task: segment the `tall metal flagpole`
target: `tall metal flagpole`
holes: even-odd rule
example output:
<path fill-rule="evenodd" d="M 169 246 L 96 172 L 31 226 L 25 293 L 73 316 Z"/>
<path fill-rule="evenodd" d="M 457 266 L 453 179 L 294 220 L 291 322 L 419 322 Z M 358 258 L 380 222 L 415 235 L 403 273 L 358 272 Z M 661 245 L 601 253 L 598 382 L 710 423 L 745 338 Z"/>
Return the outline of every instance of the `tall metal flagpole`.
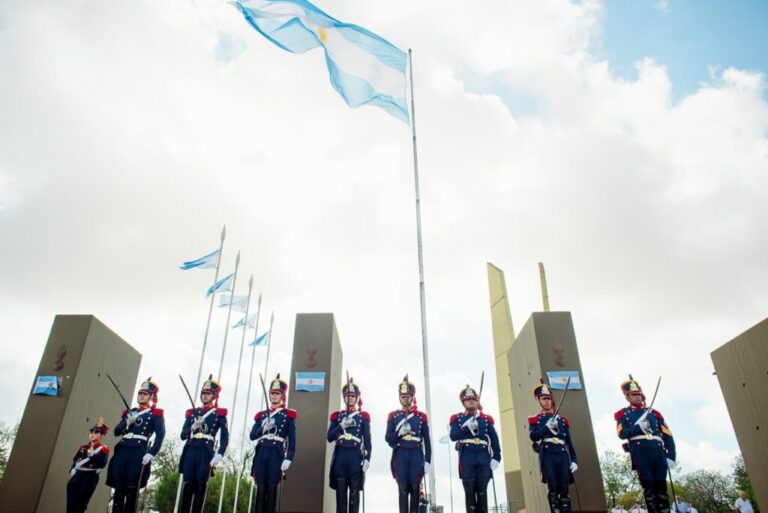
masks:
<path fill-rule="evenodd" d="M 248 317 L 251 293 L 252 294 L 253 276 L 251 275 L 249 280 L 244 322 L 237 368 L 236 374 L 235 387 L 230 419 L 232 419 L 232 425 L 234 425 L 234 420 L 236 412 L 237 399 L 239 386 L 239 379 L 245 338 L 248 328 Z M 218 508 L 218 513 L 221 513 L 224 496 L 227 472 L 226 465 L 222 474 L 221 494 L 220 494 Z M 240 480 L 238 474 L 237 479 L 238 484 Z M 235 494 L 235 502 L 237 496 Z"/>
<path fill-rule="evenodd" d="M 265 370 L 264 372 L 265 380 L 267 376 L 271 343 L 272 332 L 274 319 L 274 310 L 271 315 L 269 333 L 267 337 L 267 353 L 265 363 Z M 263 397 L 261 402 L 262 406 L 261 409 L 265 409 L 267 407 L 263 402 L 267 399 Z"/>
<path fill-rule="evenodd" d="M 227 342 L 232 310 L 234 293 L 236 286 L 240 257 L 240 252 L 238 251 L 236 258 L 232 287 L 231 291 L 226 324 L 222 349 L 217 376 L 220 381 L 222 377 L 223 364 Z"/>
<path fill-rule="evenodd" d="M 215 298 L 215 294 L 211 294 L 211 298 L 203 345 L 200 358 L 195 385 L 195 390 L 199 389 L 202 370 L 209 332 L 213 306 Z M 223 246 L 226 233 L 226 226 L 224 225 L 221 232 L 219 253 L 218 258 L 213 285 L 217 284 L 223 252 Z"/>
<path fill-rule="evenodd" d="M 206 351 L 213 306 L 216 294 L 214 292 L 211 297 L 203 344 L 196 378 L 195 390 L 199 389 L 203 364 Z M 221 232 L 220 239 L 220 245 L 215 274 L 212 287 L 217 283 L 223 254 L 223 246 L 226 234 L 226 225 L 224 225 Z M 183 480 L 180 476 L 173 513 L 177 513 L 183 484 Z"/>
<path fill-rule="evenodd" d="M 415 189 L 417 236 L 419 275 L 421 323 L 424 377 L 425 381 L 426 411 L 428 418 L 432 418 L 431 413 L 431 401 L 428 344 L 426 316 L 425 284 L 424 280 L 423 249 L 421 221 L 420 196 L 417 150 L 415 106 L 413 75 L 412 52 L 410 48 L 408 53 L 411 100 L 411 120 Z M 430 465 L 429 474 L 429 491 L 431 495 L 430 504 L 436 504 L 435 474 L 434 465 Z"/>
<path fill-rule="evenodd" d="M 245 444 L 245 431 L 247 424 L 252 379 L 254 362 L 255 346 L 252 346 L 252 355 L 248 382 L 248 386 L 246 398 L 246 404 L 243 422 L 243 428 L 241 436 L 240 447 L 241 451 Z M 258 335 L 258 327 L 262 300 L 262 296 L 260 293 L 257 304 L 257 310 L 254 329 L 257 337 Z M 235 495 L 234 499 L 233 512 L 236 513 L 239 497 L 240 477 L 238 474 L 235 490 Z M 243 342 L 241 342 L 241 353 L 240 358 L 242 358 L 243 343 L 244 341 L 247 329 L 247 321 L 244 329 L 243 336 Z M 239 375 L 239 363 L 238 365 L 238 377 Z M 235 395 L 235 403 L 236 401 L 237 392 Z M 235 406 L 233 405 L 233 411 Z M 234 426 L 234 421 L 232 425 Z"/>

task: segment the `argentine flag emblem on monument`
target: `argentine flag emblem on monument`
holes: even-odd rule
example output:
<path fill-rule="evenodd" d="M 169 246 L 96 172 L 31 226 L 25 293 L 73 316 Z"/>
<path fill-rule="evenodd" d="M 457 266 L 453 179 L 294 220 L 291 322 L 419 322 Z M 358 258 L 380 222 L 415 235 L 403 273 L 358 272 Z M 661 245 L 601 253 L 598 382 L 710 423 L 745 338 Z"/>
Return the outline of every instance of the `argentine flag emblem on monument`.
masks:
<path fill-rule="evenodd" d="M 325 372 L 296 372 L 296 376 L 295 387 L 296 391 L 319 392 L 324 392 Z"/>
<path fill-rule="evenodd" d="M 336 20 L 306 0 L 239 0 L 234 3 L 250 24 L 260 33 L 280 48 L 295 53 L 303 53 L 319 46 L 324 49 L 331 82 L 333 86 L 350 107 L 373 105 L 380 107 L 408 124 L 410 118 L 406 100 L 406 76 L 407 54 L 381 37 L 359 26 Z"/>

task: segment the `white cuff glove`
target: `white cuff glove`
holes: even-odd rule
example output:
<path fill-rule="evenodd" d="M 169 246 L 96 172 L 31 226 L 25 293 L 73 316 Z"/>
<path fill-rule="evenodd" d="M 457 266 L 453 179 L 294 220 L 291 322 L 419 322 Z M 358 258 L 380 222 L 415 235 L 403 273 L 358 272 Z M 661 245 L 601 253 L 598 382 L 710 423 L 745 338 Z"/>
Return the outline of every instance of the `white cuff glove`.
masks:
<path fill-rule="evenodd" d="M 677 465 L 676 461 L 671 459 L 667 458 L 667 464 L 669 469 L 675 469 Z"/>
<path fill-rule="evenodd" d="M 546 426 L 549 429 L 552 434 L 557 434 L 559 430 L 557 419 L 554 416 L 547 421 Z"/>
<path fill-rule="evenodd" d="M 148 464 L 153 460 L 154 456 L 151 454 L 148 453 L 144 455 L 142 459 L 142 466 L 144 466 Z"/>
<path fill-rule="evenodd" d="M 284 472 L 288 470 L 292 462 L 290 461 L 292 460 L 284 459 L 280 467 L 282 472 Z"/>
<path fill-rule="evenodd" d="M 72 468 L 70 472 L 70 476 L 73 477 L 75 476 L 77 472 L 77 468 Z"/>
<path fill-rule="evenodd" d="M 578 467 L 577 463 L 572 461 L 569 468 L 571 473 L 575 473 L 577 471 Z"/>
<path fill-rule="evenodd" d="M 368 471 L 369 465 L 370 465 L 368 460 L 363 460 L 362 465 L 361 463 L 362 469 L 362 470 L 364 473 Z"/>
<path fill-rule="evenodd" d="M 210 463 L 210 467 L 215 468 L 221 462 L 223 458 L 221 454 L 220 453 L 216 453 L 212 459 Z"/>
<path fill-rule="evenodd" d="M 411 433 L 411 428 L 410 424 L 405 423 L 399 430 L 397 435 L 401 437 Z"/>
<path fill-rule="evenodd" d="M 346 429 L 354 424 L 354 419 L 349 417 L 345 417 L 340 422 L 340 426 L 344 429 Z"/>
<path fill-rule="evenodd" d="M 204 423 L 204 419 L 201 417 L 197 417 L 192 423 L 191 427 L 191 431 L 194 432 L 200 431 Z"/>
<path fill-rule="evenodd" d="M 425 475 L 430 473 L 431 464 L 428 462 L 425 462 L 424 465 L 424 471 Z"/>
<path fill-rule="evenodd" d="M 130 427 L 136 420 L 136 414 L 133 412 L 128 412 L 126 415 L 126 427 Z"/>
<path fill-rule="evenodd" d="M 496 470 L 499 466 L 499 462 L 497 460 L 493 459 L 492 459 L 490 463 L 490 467 L 492 472 Z"/>
<path fill-rule="evenodd" d="M 262 422 L 262 432 L 266 432 L 265 433 L 269 431 L 275 426 L 275 422 L 272 418 L 268 416 Z"/>

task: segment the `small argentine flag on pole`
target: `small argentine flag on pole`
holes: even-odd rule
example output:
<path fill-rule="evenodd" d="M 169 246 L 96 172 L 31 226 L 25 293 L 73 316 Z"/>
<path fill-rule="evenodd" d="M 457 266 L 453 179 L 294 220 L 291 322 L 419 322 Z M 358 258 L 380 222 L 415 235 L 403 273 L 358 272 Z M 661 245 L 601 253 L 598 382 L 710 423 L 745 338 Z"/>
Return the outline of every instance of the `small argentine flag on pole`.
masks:
<path fill-rule="evenodd" d="M 320 46 L 324 49 L 331 82 L 333 86 L 350 107 L 356 108 L 362 105 L 376 105 L 406 123 L 411 122 L 406 100 L 406 76 L 407 54 L 379 36 L 357 25 L 342 22 L 333 18 L 306 0 L 236 0 L 235 5 L 254 28 L 277 46 L 292 53 L 303 53 Z"/>
<path fill-rule="evenodd" d="M 265 341 L 269 335 L 270 331 L 268 331 L 257 337 L 254 341 L 249 344 L 249 346 L 259 346 L 264 345 Z"/>
<path fill-rule="evenodd" d="M 180 269 L 185 270 L 196 269 L 212 269 L 217 268 L 221 251 L 222 250 L 216 250 L 204 256 L 194 260 L 186 261 L 180 266 Z"/>
<path fill-rule="evenodd" d="M 207 290 L 206 297 L 210 297 L 212 294 L 217 293 L 231 291 L 233 283 L 234 277 L 234 272 L 218 281 Z"/>
<path fill-rule="evenodd" d="M 234 295 L 231 299 L 232 309 L 237 312 L 246 313 L 249 297 L 246 295 Z M 223 295 L 219 296 L 220 302 L 218 306 L 222 308 L 229 307 L 230 303 L 230 297 Z"/>

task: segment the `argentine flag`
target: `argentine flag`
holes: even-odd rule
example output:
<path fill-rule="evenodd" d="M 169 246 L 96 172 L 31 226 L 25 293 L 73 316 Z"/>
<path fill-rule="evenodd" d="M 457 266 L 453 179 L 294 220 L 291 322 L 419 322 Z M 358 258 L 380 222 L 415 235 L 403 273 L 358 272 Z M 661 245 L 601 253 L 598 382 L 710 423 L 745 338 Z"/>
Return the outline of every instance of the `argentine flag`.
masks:
<path fill-rule="evenodd" d="M 255 325 L 258 314 L 252 314 L 248 315 L 247 322 L 247 328 L 255 328 Z M 233 328 L 243 327 L 246 323 L 246 318 L 244 317 L 230 327 Z"/>
<path fill-rule="evenodd" d="M 406 101 L 406 53 L 379 36 L 359 26 L 342 22 L 331 17 L 306 0 L 236 0 L 235 5 L 254 28 L 280 48 L 295 53 L 303 53 L 314 48 L 323 47 L 332 85 L 350 106 L 354 108 L 364 105 L 374 105 L 382 108 L 402 121 L 409 123 L 409 113 Z"/>
<path fill-rule="evenodd" d="M 214 293 L 218 293 L 230 291 L 232 290 L 232 286 L 234 279 L 234 273 L 233 273 L 223 278 L 207 289 L 206 298 L 211 296 Z"/>
<path fill-rule="evenodd" d="M 183 262 L 179 269 L 185 270 L 196 269 L 209 269 L 216 268 L 219 262 L 220 250 L 215 250 L 215 251 L 197 259 Z"/>
<path fill-rule="evenodd" d="M 231 299 L 232 310 L 238 312 L 244 313 L 246 310 L 249 298 L 248 295 L 234 295 Z M 226 295 L 221 295 L 218 307 L 225 308 L 230 306 L 230 297 Z"/>
<path fill-rule="evenodd" d="M 270 331 L 268 331 L 257 337 L 254 341 L 249 344 L 249 346 L 260 346 L 265 344 L 265 341 L 270 333 Z"/>

